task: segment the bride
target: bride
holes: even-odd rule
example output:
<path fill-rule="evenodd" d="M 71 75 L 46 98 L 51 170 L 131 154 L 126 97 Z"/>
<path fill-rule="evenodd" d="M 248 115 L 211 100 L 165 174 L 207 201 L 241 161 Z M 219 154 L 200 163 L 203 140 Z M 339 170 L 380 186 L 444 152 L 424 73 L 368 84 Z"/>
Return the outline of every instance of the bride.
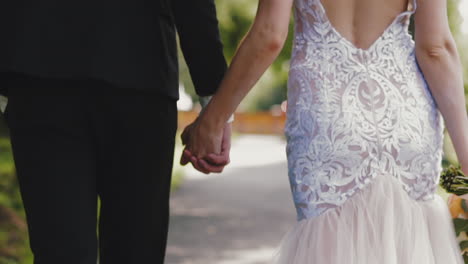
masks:
<path fill-rule="evenodd" d="M 438 185 L 442 159 L 443 129 L 447 128 L 464 172 L 468 174 L 468 123 L 460 62 L 456 47 L 448 25 L 445 0 L 260 0 L 255 22 L 241 44 L 219 89 L 196 121 L 183 132 L 186 154 L 196 168 L 207 172 L 216 171 L 216 155 L 222 152 L 223 126 L 239 104 L 280 52 L 287 36 L 291 7 L 295 15 L 294 45 L 289 75 L 287 120 L 285 129 L 290 183 L 297 212 L 297 224 L 284 238 L 275 257 L 275 263 L 294 264 L 416 264 L 425 263 L 448 264 L 463 263 L 446 204 L 435 192 Z M 415 41 L 408 32 L 409 20 L 413 14 L 415 19 Z"/>

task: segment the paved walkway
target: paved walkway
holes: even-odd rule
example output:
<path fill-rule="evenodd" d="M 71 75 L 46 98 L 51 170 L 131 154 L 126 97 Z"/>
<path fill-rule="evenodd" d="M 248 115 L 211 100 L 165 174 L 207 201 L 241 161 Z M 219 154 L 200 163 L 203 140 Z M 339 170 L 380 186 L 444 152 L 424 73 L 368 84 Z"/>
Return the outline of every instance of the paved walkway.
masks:
<path fill-rule="evenodd" d="M 284 140 L 279 137 L 242 135 L 233 142 L 231 157 L 232 162 L 222 175 L 216 174 L 208 176 L 197 172 L 191 167 L 187 167 L 185 180 L 181 187 L 173 194 L 171 202 L 172 210 L 166 264 L 266 264 L 274 253 L 277 246 L 286 232 L 294 225 L 295 215 L 288 182 Z"/>

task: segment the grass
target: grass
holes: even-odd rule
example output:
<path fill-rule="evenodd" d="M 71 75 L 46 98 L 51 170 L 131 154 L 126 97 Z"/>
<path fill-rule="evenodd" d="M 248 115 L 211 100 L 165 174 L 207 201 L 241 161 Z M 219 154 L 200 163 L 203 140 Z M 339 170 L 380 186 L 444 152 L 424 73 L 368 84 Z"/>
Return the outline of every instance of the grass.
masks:
<path fill-rule="evenodd" d="M 180 185 L 182 184 L 184 177 L 184 168 L 180 163 L 180 158 L 182 154 L 184 147 L 182 144 L 181 137 L 180 137 L 182 132 L 183 131 L 179 130 L 176 135 L 176 139 L 174 155 L 173 172 L 172 176 L 172 180 L 171 191 L 177 190 Z"/>
<path fill-rule="evenodd" d="M 183 166 L 179 163 L 183 148 L 181 144 L 177 144 L 175 150 L 174 161 L 172 177 L 171 190 L 172 191 L 176 190 L 182 184 L 184 176 L 184 170 Z"/>

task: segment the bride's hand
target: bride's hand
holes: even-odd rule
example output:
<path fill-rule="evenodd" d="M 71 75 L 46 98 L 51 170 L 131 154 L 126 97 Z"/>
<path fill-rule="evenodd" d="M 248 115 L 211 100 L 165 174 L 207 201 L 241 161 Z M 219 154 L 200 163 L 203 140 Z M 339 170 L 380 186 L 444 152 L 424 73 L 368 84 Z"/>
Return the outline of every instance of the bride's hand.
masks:
<path fill-rule="evenodd" d="M 196 169 L 204 173 L 217 172 L 221 172 L 229 162 L 230 141 L 231 131 L 231 126 L 229 123 L 224 127 L 219 128 L 211 126 L 209 122 L 204 122 L 200 118 L 185 128 L 181 136 L 182 142 L 186 147 L 181 158 L 181 164 L 185 165 L 190 161 Z"/>

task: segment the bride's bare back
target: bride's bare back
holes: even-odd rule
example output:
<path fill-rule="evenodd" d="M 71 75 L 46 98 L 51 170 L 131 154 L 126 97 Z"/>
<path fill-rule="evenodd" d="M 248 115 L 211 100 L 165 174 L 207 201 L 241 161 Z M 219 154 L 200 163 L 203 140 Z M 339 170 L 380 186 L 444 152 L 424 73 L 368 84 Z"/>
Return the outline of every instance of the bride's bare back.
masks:
<path fill-rule="evenodd" d="M 412 8 L 407 0 L 321 0 L 322 4 L 326 11 L 327 16 L 331 23 L 340 34 L 359 48 L 366 49 L 380 37 L 383 32 L 399 14 Z"/>

